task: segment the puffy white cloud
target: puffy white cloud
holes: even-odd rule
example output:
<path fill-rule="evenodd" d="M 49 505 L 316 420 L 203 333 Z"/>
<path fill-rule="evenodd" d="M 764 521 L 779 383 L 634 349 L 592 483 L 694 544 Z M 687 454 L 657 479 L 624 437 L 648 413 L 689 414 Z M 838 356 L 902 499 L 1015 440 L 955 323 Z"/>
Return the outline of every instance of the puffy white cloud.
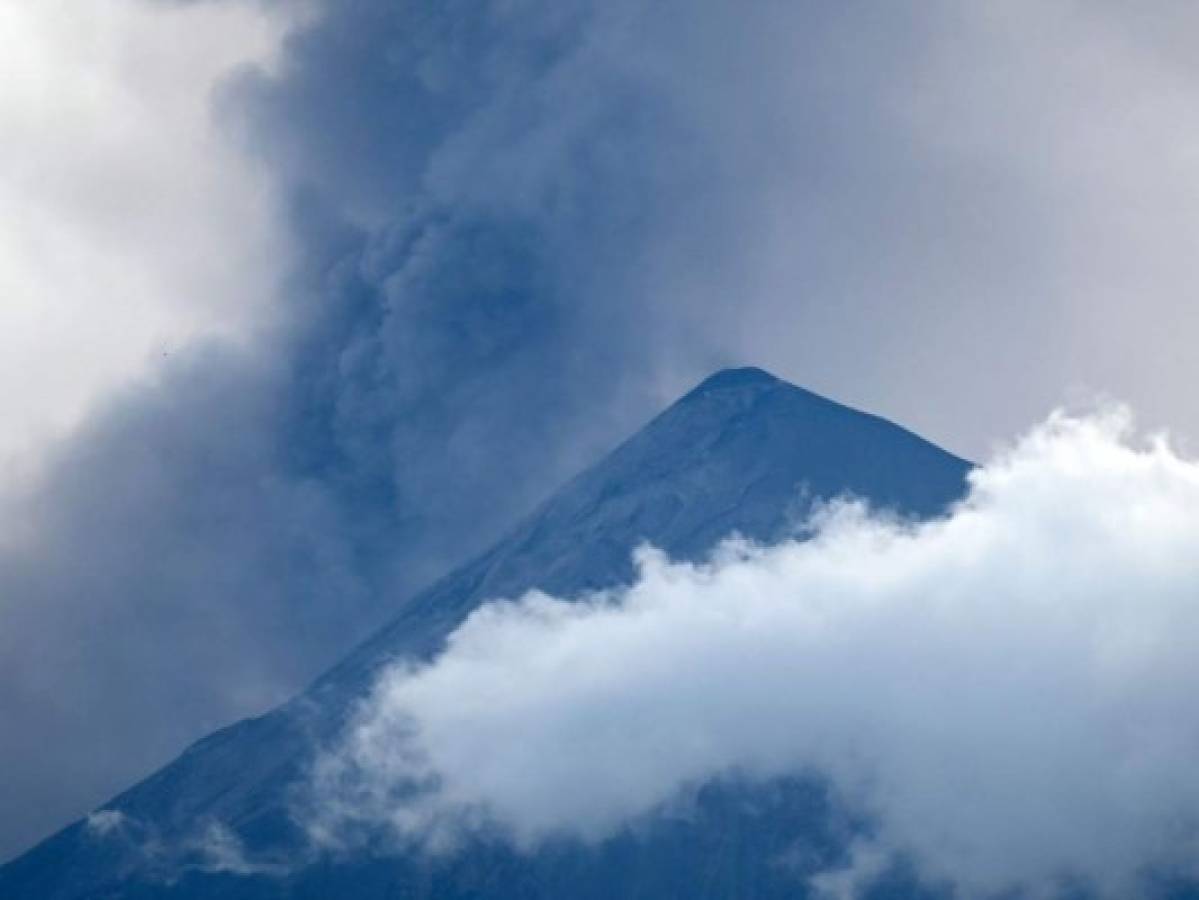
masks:
<path fill-rule="evenodd" d="M 1092 880 L 1104 896 L 1127 896 L 1143 865 L 1187 865 L 1199 836 L 1198 713 L 1193 698 L 1199 655 L 1199 464 L 1178 456 L 1163 438 L 1137 443 L 1122 412 L 1081 418 L 1058 415 L 973 475 L 970 494 L 947 518 L 923 524 L 899 522 L 847 501 L 824 511 L 810 540 L 761 549 L 731 541 L 703 566 L 672 562 L 648 548 L 639 555 L 640 577 L 629 589 L 568 601 L 539 594 L 484 605 L 453 635 L 444 654 L 423 668 L 396 667 L 386 673 L 344 738 L 316 770 L 327 838 L 353 818 L 388 822 L 403 833 L 438 840 L 472 819 L 498 823 L 522 846 L 562 833 L 598 839 L 667 803 L 682 789 L 727 772 L 764 780 L 818 769 L 850 804 L 877 820 L 877 845 L 862 848 L 865 862 L 816 885 L 833 895 L 850 896 L 859 870 L 876 870 L 878 852 L 910 853 L 924 875 L 981 897 L 1016 885 L 1037 889 L 1064 875 Z"/>
<path fill-rule="evenodd" d="M 273 216 L 269 185 L 220 132 L 213 113 L 213 95 L 224 79 L 244 65 L 271 66 L 290 19 L 255 3 L 166 5 L 145 0 L 0 0 L 0 315 L 0 479 L 25 470 L 41 443 L 76 424 L 106 392 L 149 371 L 150 366 L 197 337 L 240 338 L 261 318 L 286 255 Z"/>

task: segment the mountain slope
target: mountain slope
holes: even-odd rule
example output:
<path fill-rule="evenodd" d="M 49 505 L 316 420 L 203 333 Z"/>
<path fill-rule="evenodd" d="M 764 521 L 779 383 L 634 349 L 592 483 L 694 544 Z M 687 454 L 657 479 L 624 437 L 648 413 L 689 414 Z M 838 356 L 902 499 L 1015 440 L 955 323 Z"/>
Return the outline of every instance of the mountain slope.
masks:
<path fill-rule="evenodd" d="M 697 558 L 733 531 L 763 542 L 787 536 L 815 500 L 851 494 L 911 516 L 934 516 L 962 493 L 968 464 L 888 422 L 843 407 L 751 368 L 714 374 L 603 460 L 565 486 L 492 549 L 401 605 L 395 620 L 294 700 L 264 717 L 238 723 L 199 742 L 175 761 L 106 805 L 104 814 L 71 826 L 0 869 L 0 896 L 7 898 L 176 897 L 441 897 L 584 896 L 589 891 L 652 896 L 772 896 L 794 890 L 795 882 L 772 874 L 767 861 L 783 853 L 797 830 L 807 829 L 813 845 L 834 849 L 832 837 L 819 835 L 824 820 L 822 792 L 810 784 L 782 784 L 751 791 L 739 784 L 709 785 L 696 799 L 696 814 L 686 822 L 656 823 L 597 848 L 551 847 L 529 861 L 500 846 L 483 843 L 455 862 L 392 857 L 324 860 L 283 876 L 278 864 L 297 855 L 304 842 L 288 811 L 315 747 L 334 737 L 380 665 L 398 657 L 429 657 L 470 611 L 489 598 L 517 596 L 535 587 L 563 596 L 619 583 L 631 577 L 630 551 L 647 541 L 678 557 Z"/>

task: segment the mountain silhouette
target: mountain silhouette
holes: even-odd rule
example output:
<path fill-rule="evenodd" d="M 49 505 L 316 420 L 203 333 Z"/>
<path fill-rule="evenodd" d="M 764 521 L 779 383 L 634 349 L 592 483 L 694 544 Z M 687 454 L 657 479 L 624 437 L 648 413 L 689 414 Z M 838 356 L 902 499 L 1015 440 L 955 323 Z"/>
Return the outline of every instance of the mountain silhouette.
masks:
<path fill-rule="evenodd" d="M 569 482 L 485 553 L 398 605 L 394 619 L 292 701 L 261 717 L 240 722 L 198 741 L 172 763 L 0 869 L 0 897 L 11 900 L 82 900 L 86 898 L 334 898 L 768 897 L 803 896 L 801 873 L 839 859 L 856 824 L 839 820 L 817 778 L 749 786 L 732 777 L 698 788 L 687 816 L 646 822 L 597 846 L 557 843 L 525 855 L 486 835 L 456 853 L 438 858 L 370 844 L 351 854 L 313 856 L 295 814 L 314 753 L 336 737 L 382 666 L 398 659 L 428 660 L 470 612 L 489 599 L 518 597 L 533 588 L 568 597 L 625 583 L 633 576 L 631 553 L 646 542 L 679 559 L 699 559 L 732 533 L 763 543 L 797 535 L 814 503 L 848 495 L 911 518 L 935 517 L 963 494 L 971 465 L 886 420 L 847 408 L 750 367 L 719 372 L 701 383 L 602 460 Z M 796 836 L 804 837 L 804 858 L 795 858 Z"/>

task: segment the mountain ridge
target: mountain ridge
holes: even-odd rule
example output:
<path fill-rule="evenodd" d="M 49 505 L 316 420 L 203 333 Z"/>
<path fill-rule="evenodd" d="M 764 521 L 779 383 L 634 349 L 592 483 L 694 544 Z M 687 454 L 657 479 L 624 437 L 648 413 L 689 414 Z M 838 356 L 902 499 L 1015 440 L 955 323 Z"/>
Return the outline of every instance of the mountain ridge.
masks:
<path fill-rule="evenodd" d="M 487 599 L 516 597 L 534 588 L 569 597 L 626 582 L 632 577 L 631 550 L 646 541 L 679 558 L 699 559 L 732 532 L 765 543 L 793 534 L 813 503 L 848 493 L 915 518 L 937 515 L 962 494 L 970 465 L 885 419 L 859 412 L 785 382 L 758 368 L 725 369 L 708 377 L 613 451 L 564 485 L 487 551 L 401 603 L 393 619 L 289 702 L 262 716 L 232 724 L 196 742 L 177 759 L 104 805 L 127 827 L 102 836 L 82 819 L 0 868 L 0 895 L 14 899 L 125 896 L 144 888 L 149 896 L 235 896 L 225 881 L 234 874 L 213 866 L 193 836 L 198 823 L 212 822 L 229 831 L 246 853 L 274 856 L 304 840 L 289 810 L 314 748 L 334 738 L 381 666 L 398 658 L 428 659 L 469 612 Z M 163 859 L 145 859 L 144 847 L 151 841 L 185 848 Z M 257 896 L 301 896 L 300 887 L 275 880 Z M 170 869 L 189 873 L 165 894 Z M 255 874 L 242 873 L 236 891 L 263 880 Z"/>

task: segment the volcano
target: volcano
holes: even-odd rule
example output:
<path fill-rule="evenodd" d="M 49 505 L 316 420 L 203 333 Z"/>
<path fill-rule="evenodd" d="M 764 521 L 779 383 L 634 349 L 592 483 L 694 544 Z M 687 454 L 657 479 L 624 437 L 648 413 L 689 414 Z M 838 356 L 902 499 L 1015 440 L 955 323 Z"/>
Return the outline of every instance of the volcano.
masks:
<path fill-rule="evenodd" d="M 429 661 L 470 613 L 488 599 L 518 597 L 535 588 L 566 598 L 627 583 L 633 576 L 632 552 L 646 542 L 679 559 L 702 560 L 720 540 L 735 534 L 765 544 L 796 536 L 815 503 L 849 495 L 909 518 L 937 517 L 964 493 L 971 465 L 886 420 L 847 408 L 752 368 L 724 370 L 707 379 L 602 460 L 566 484 L 487 552 L 397 605 L 393 620 L 300 695 L 266 715 L 237 723 L 199 741 L 167 766 L 0 869 L 0 896 L 9 900 L 80 900 L 91 898 L 431 898 L 792 897 L 806 893 L 802 875 L 842 856 L 856 824 L 839 819 L 817 778 L 751 786 L 730 778 L 700 787 L 689 815 L 643 823 L 596 846 L 563 841 L 528 852 L 483 835 L 450 854 L 433 855 L 366 842 L 355 852 L 315 853 L 295 811 L 316 753 L 336 739 L 382 667 L 397 660 Z M 902 892 L 902 873 L 896 873 L 893 888 Z"/>

